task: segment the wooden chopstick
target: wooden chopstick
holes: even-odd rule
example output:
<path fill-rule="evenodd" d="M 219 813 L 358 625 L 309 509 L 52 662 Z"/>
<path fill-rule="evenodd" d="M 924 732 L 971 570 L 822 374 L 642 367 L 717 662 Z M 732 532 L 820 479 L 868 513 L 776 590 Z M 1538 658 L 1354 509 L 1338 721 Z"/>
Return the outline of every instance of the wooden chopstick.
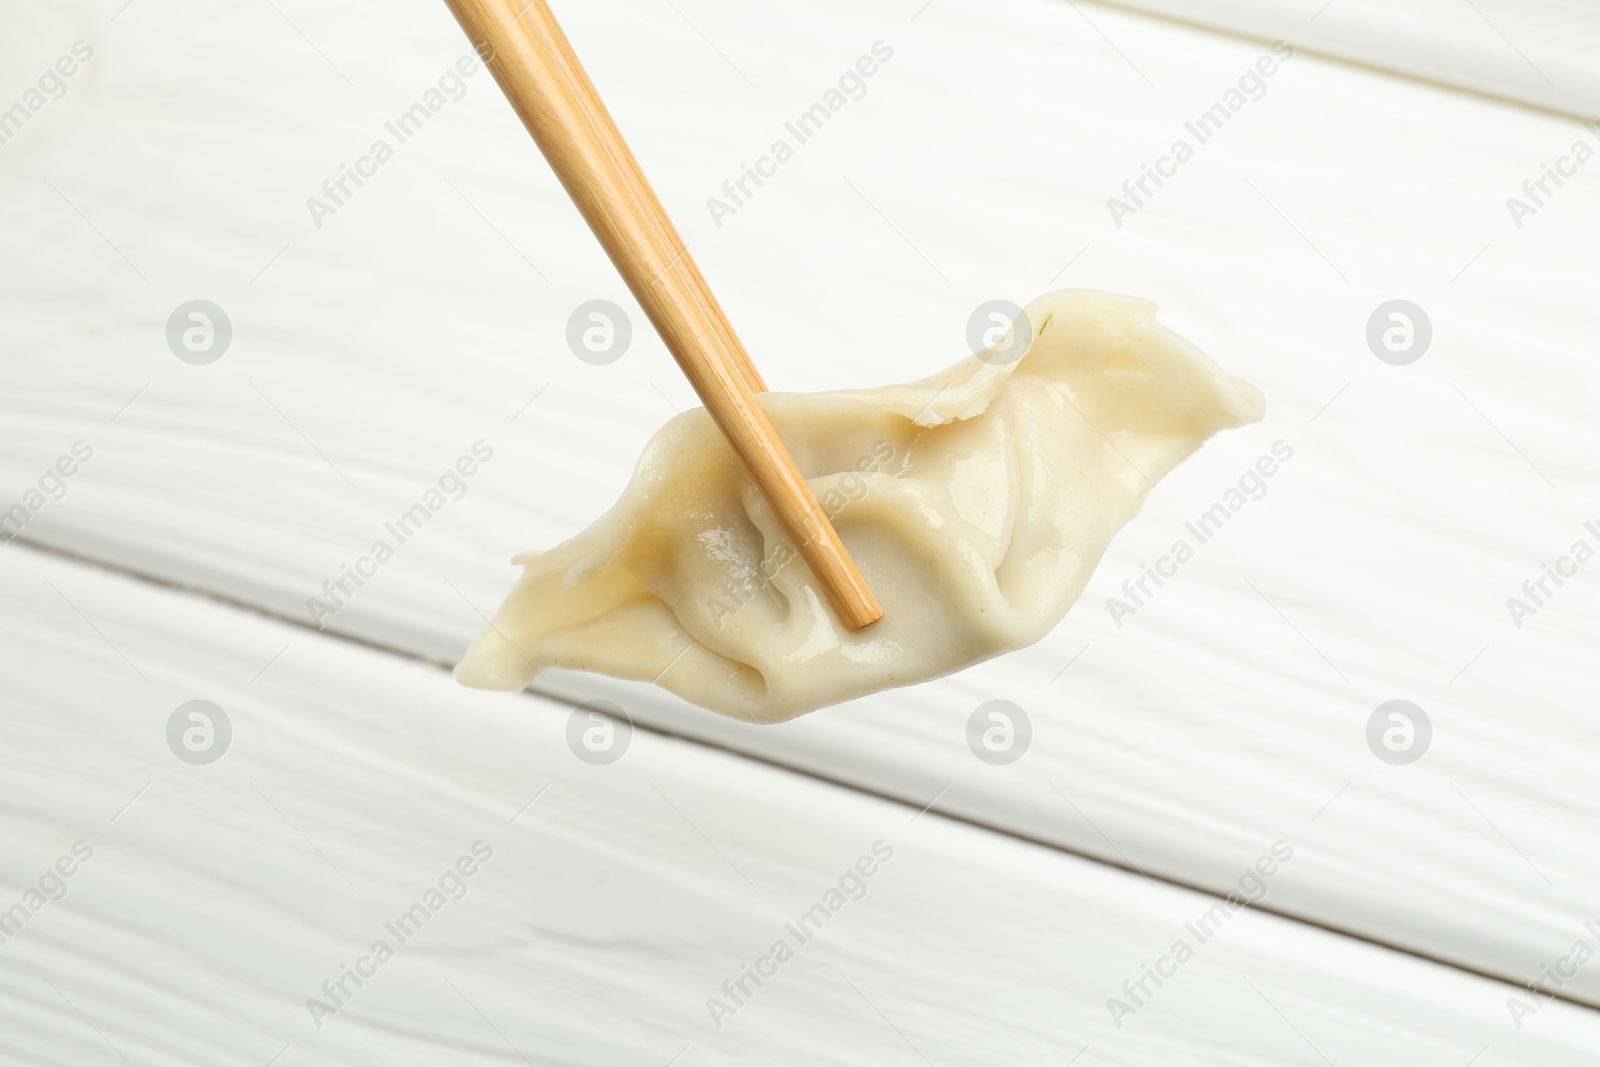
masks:
<path fill-rule="evenodd" d="M 563 35 L 545 0 L 445 0 L 709 412 L 742 459 L 784 531 L 816 575 L 830 604 L 849 629 L 859 630 L 882 618 L 880 606 L 753 393 L 765 386 Z"/>
<path fill-rule="evenodd" d="M 634 200 L 648 208 L 642 220 L 653 229 L 661 244 L 676 255 L 685 245 L 648 183 L 610 114 L 546 4 L 542 3 L 523 14 L 555 48 L 568 81 L 575 89 L 586 118 L 628 183 Z M 766 386 L 692 257 L 684 256 L 677 266 L 684 272 L 696 299 L 717 329 L 724 346 L 732 353 L 752 392 L 765 392 Z"/>

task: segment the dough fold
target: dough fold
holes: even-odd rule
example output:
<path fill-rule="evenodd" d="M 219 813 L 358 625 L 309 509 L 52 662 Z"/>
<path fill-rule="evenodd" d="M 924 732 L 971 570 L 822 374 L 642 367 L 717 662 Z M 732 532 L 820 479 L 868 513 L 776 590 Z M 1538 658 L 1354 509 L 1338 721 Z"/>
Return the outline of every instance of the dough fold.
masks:
<path fill-rule="evenodd" d="M 549 666 L 652 682 L 702 707 L 741 720 L 768 724 L 877 691 L 941 676 L 1037 641 L 1060 621 L 1082 591 L 1112 536 L 1135 514 L 1152 485 L 1217 431 L 1258 421 L 1265 409 L 1258 390 L 1224 373 L 1196 347 L 1157 323 L 1151 302 L 1081 289 L 1042 296 L 1025 310 L 1032 338 L 1022 358 L 1004 362 L 1005 342 L 920 382 L 855 391 L 761 395 L 763 405 L 886 612 L 882 621 L 858 633 L 844 629 L 709 416 L 700 408 L 673 419 L 650 441 L 621 500 L 587 530 L 552 550 L 515 556 L 524 572 L 455 671 L 458 681 L 479 688 L 519 691 Z"/>

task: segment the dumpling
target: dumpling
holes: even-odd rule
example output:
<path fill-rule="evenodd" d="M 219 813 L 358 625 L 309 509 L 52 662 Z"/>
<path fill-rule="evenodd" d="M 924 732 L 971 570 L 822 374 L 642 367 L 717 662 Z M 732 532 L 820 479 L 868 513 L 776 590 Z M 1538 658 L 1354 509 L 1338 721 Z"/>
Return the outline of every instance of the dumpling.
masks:
<path fill-rule="evenodd" d="M 1135 514 L 1152 485 L 1217 431 L 1258 421 L 1265 407 L 1257 389 L 1224 373 L 1196 347 L 1157 323 L 1152 302 L 1112 294 L 1066 289 L 1038 299 L 1002 343 L 921 382 L 856 391 L 761 395 L 760 400 L 885 611 L 882 621 L 853 634 L 840 622 L 704 409 L 672 419 L 649 443 L 621 500 L 587 530 L 552 550 L 518 555 L 524 572 L 454 672 L 469 687 L 520 691 L 548 666 L 653 682 L 695 704 L 746 722 L 773 723 L 873 692 L 941 676 L 1038 640 L 1060 621 L 1083 589 L 1112 536 Z M 1033 333 L 1020 359 L 1006 357 L 1006 344 L 1019 349 Z"/>

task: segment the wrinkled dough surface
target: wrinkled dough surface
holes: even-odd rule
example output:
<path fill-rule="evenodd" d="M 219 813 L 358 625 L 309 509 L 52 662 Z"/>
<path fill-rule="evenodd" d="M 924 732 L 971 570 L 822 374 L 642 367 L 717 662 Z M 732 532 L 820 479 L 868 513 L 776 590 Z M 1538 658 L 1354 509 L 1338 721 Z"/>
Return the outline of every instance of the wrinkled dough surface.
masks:
<path fill-rule="evenodd" d="M 1257 421 L 1265 409 L 1256 389 L 1225 374 L 1197 348 L 1157 323 L 1153 303 L 1111 294 L 1066 289 L 1041 298 L 1025 309 L 1035 337 L 1023 357 L 1007 365 L 974 356 L 917 384 L 817 394 L 763 394 L 760 400 L 886 612 L 882 621 L 858 633 L 846 630 L 706 412 L 699 408 L 669 422 L 650 442 L 621 501 L 587 530 L 552 550 L 518 555 L 524 573 L 455 671 L 469 686 L 518 691 L 551 665 L 655 683 L 696 704 L 740 720 L 770 723 L 890 687 L 918 683 L 1035 642 L 1056 625 L 1079 595 L 1113 534 L 1134 515 L 1152 485 L 1218 430 Z"/>

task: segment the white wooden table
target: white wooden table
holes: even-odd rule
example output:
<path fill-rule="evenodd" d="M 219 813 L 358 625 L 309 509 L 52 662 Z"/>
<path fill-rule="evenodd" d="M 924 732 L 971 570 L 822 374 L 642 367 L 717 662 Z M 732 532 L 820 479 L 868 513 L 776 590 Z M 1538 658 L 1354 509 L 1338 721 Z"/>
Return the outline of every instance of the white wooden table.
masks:
<path fill-rule="evenodd" d="M 1269 397 L 1266 423 L 1219 437 L 1158 487 L 1064 623 L 1042 644 L 952 677 L 762 729 L 720 719 L 647 687 L 555 673 L 520 697 L 461 691 L 445 672 L 513 578 L 509 555 L 569 537 L 613 501 L 649 433 L 694 399 L 484 72 L 445 81 L 430 117 L 403 145 L 389 129 L 468 51 L 444 7 L 124 0 L 51 6 L 0 0 L 0 105 L 28 112 L 0 149 L 0 509 L 26 504 L 20 537 L 0 549 L 0 671 L 8 690 L 0 757 L 0 920 L 80 840 L 94 852 L 0 947 L 0 1064 L 716 1063 L 1589 1065 L 1600 1052 L 1600 962 L 1584 965 L 1532 1013 L 1517 990 L 1600 933 L 1593 645 L 1600 623 L 1591 564 L 1515 621 L 1506 604 L 1600 524 L 1593 432 L 1600 163 L 1581 165 L 1516 225 L 1505 201 L 1587 141 L 1596 17 L 1584 4 L 1503 5 L 1208 3 L 1170 15 L 1064 0 L 814 3 L 782 10 L 711 0 L 616 0 L 556 10 L 773 388 L 816 389 L 919 377 L 960 357 L 972 308 L 1068 285 L 1131 292 Z M 305 605 L 477 440 L 494 458 L 320 631 Z M 1279 440 L 1294 457 L 1157 596 L 1117 626 L 1106 604 Z M 314 1021 L 307 1004 L 479 840 L 495 857 L 335 1015 Z M 880 840 L 895 856 L 719 1028 L 707 1006 Z M 1119 227 L 1106 207 L 1256 64 L 1280 37 L 1300 50 Z M 731 216 L 706 207 L 880 40 L 893 56 Z M 635 315 L 633 347 L 607 367 L 576 360 L 564 341 L 572 309 L 600 297 Z M 617 764 L 585 766 L 565 742 L 574 703 L 615 700 L 639 727 Z M 966 748 L 966 718 L 990 698 L 1025 707 L 1034 739 L 1018 763 L 989 767 Z M 1291 850 L 1260 900 L 1177 964 L 1171 949 L 1278 841 Z M 225 708 L 234 735 L 221 761 L 189 766 L 167 747 L 168 718 L 194 698 Z M 1382 363 L 1367 346 L 1368 317 L 1393 298 L 1426 310 L 1432 346 L 1411 365 Z M 1392 766 L 1367 747 L 1368 718 L 1392 698 L 1424 707 L 1433 735 L 1421 760 Z M 168 348 L 168 318 L 195 298 L 223 308 L 233 336 L 217 361 L 192 366 Z M 80 39 L 94 51 L 36 108 L 26 93 Z M 331 214 L 307 208 L 346 163 L 372 172 Z M 45 475 L 82 441 L 70 479 Z M 362 165 L 383 138 L 394 158 Z"/>

